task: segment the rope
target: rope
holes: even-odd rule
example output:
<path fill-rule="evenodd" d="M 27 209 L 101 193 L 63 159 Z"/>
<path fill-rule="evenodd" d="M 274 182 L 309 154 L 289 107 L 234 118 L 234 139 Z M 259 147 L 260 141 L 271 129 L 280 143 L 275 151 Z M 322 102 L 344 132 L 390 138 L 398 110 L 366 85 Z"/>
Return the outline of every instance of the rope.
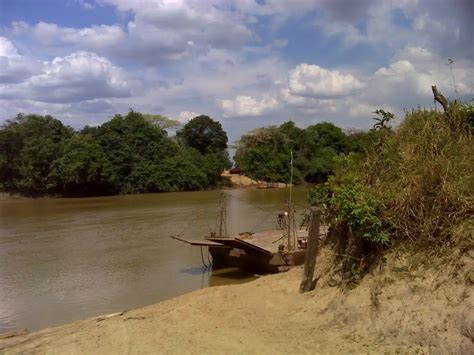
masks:
<path fill-rule="evenodd" d="M 205 263 L 203 253 L 203 248 L 201 245 L 200 249 L 202 262 L 205 269 L 207 269 L 209 266 Z"/>
<path fill-rule="evenodd" d="M 209 267 L 212 267 L 213 265 L 210 259 L 210 256 L 209 249 L 207 255 L 208 263 Z"/>
<path fill-rule="evenodd" d="M 256 229 L 258 227 L 267 222 L 270 217 L 274 217 L 272 216 L 267 216 L 263 219 L 258 221 L 257 222 L 250 230 L 250 232 L 254 232 Z"/>

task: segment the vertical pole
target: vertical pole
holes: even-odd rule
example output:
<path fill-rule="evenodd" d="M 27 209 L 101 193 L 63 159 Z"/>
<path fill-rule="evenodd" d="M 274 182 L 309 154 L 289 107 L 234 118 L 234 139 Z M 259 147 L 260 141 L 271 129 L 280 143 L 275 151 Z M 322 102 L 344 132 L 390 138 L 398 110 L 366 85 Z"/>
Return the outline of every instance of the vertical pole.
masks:
<path fill-rule="evenodd" d="M 319 233 L 321 214 L 321 210 L 312 206 L 310 214 L 310 220 L 308 234 L 308 242 L 306 251 L 306 255 L 303 274 L 303 278 L 300 285 L 300 293 L 308 292 L 314 289 L 316 285 L 316 283 L 313 279 L 316 263 L 316 257 L 318 246 Z"/>
<path fill-rule="evenodd" d="M 287 225 L 288 241 L 287 246 L 289 251 L 294 250 L 292 249 L 291 240 L 291 218 L 291 204 L 289 201 L 287 204 Z"/>
<path fill-rule="evenodd" d="M 293 172 L 293 150 L 291 149 L 290 153 L 291 157 L 290 164 L 290 179 L 289 198 L 287 211 L 288 223 L 287 222 L 288 230 L 288 251 L 294 250 L 291 244 L 292 234 L 292 227 L 291 223 L 292 219 L 292 194 Z M 295 242 L 295 246 L 296 248 L 296 244 Z"/>
<path fill-rule="evenodd" d="M 289 200 L 290 205 L 292 202 L 292 194 L 293 176 L 293 152 L 291 149 L 290 155 L 291 153 L 290 170 L 290 183 Z"/>
<path fill-rule="evenodd" d="M 225 214 L 225 198 L 224 194 L 221 194 L 220 201 L 220 212 L 219 231 L 219 238 L 221 238 L 223 237 L 223 233 Z"/>

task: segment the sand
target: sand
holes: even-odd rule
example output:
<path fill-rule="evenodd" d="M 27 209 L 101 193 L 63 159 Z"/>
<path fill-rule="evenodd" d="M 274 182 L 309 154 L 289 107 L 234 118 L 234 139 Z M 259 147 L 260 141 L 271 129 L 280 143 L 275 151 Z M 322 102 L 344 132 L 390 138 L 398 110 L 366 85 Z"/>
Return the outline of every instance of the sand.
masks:
<path fill-rule="evenodd" d="M 222 177 L 227 178 L 231 182 L 232 186 L 240 188 L 244 187 L 253 188 L 251 187 L 258 188 L 287 188 L 291 185 L 287 183 L 275 182 L 274 183 L 270 182 L 260 181 L 254 180 L 242 174 L 230 174 L 229 170 L 225 170 L 221 175 Z"/>
<path fill-rule="evenodd" d="M 298 293 L 302 270 L 298 267 L 286 273 L 262 277 L 246 284 L 214 287 L 200 290 L 150 306 L 117 314 L 69 323 L 65 325 L 0 340 L 0 353 L 99 354 L 148 353 L 246 353 L 267 354 L 296 353 L 474 353 L 474 297 L 472 279 L 474 252 L 459 254 L 428 269 L 422 266 L 413 267 L 413 261 L 393 253 L 387 257 L 387 262 L 362 279 L 357 287 L 350 289 L 339 284 L 336 271 L 331 261 L 332 253 L 328 248 L 318 255 L 317 273 L 320 277 L 315 291 L 302 295 Z"/>

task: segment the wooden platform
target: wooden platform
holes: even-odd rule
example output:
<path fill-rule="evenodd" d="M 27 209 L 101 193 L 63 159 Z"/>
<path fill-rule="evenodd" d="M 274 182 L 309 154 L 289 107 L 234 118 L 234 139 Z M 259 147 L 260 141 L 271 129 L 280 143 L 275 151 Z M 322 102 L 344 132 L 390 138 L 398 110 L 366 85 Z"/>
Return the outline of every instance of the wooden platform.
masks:
<path fill-rule="evenodd" d="M 179 236 L 170 236 L 170 238 L 180 241 L 193 246 L 197 246 L 220 247 L 226 247 L 220 243 L 211 241 L 212 240 L 206 239 L 186 239 Z"/>
<path fill-rule="evenodd" d="M 203 239 L 187 239 L 179 237 L 171 237 L 191 245 L 205 247 L 207 246 L 212 257 L 214 268 L 219 268 L 233 266 L 250 270 L 254 272 L 277 272 L 283 267 L 294 266 L 303 264 L 306 252 L 305 249 L 298 249 L 289 251 L 285 250 L 279 253 L 279 245 L 286 245 L 287 240 L 283 230 L 269 230 L 255 233 L 243 233 L 239 235 L 224 238 L 210 237 Z M 300 229 L 297 233 L 297 239 L 304 240 L 307 236 L 307 231 Z"/>
<path fill-rule="evenodd" d="M 284 237 L 284 231 L 280 230 L 269 230 L 265 231 L 259 232 L 253 234 L 243 233 L 241 235 L 224 238 L 205 238 L 207 240 L 230 246 L 235 248 L 250 249 L 254 249 L 263 253 L 270 254 L 278 253 L 278 246 L 281 244 L 286 244 L 286 237 Z M 297 238 L 303 238 L 307 237 L 307 231 L 301 230 L 297 232 Z"/>

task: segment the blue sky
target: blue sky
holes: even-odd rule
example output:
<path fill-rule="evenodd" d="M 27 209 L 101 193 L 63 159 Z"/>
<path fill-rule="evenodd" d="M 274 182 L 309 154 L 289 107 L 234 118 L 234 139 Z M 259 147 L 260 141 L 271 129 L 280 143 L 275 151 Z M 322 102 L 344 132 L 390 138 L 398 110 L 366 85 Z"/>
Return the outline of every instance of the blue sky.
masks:
<path fill-rule="evenodd" d="M 49 114 L 76 128 L 99 124 L 117 113 L 126 113 L 130 107 L 142 112 L 163 114 L 184 122 L 199 114 L 206 114 L 222 122 L 232 141 L 250 129 L 293 120 L 302 127 L 322 121 L 331 121 L 347 129 L 369 128 L 374 109 L 383 108 L 402 116 L 404 109 L 419 106 L 432 107 L 431 85 L 436 84 L 448 97 L 468 100 L 474 97 L 474 53 L 473 26 L 474 2 L 470 0 L 439 1 L 435 0 L 341 0 L 191 1 L 175 0 L 0 0 L 0 123 L 13 117 L 19 112 Z M 447 58 L 452 58 L 455 62 L 449 67 Z"/>

